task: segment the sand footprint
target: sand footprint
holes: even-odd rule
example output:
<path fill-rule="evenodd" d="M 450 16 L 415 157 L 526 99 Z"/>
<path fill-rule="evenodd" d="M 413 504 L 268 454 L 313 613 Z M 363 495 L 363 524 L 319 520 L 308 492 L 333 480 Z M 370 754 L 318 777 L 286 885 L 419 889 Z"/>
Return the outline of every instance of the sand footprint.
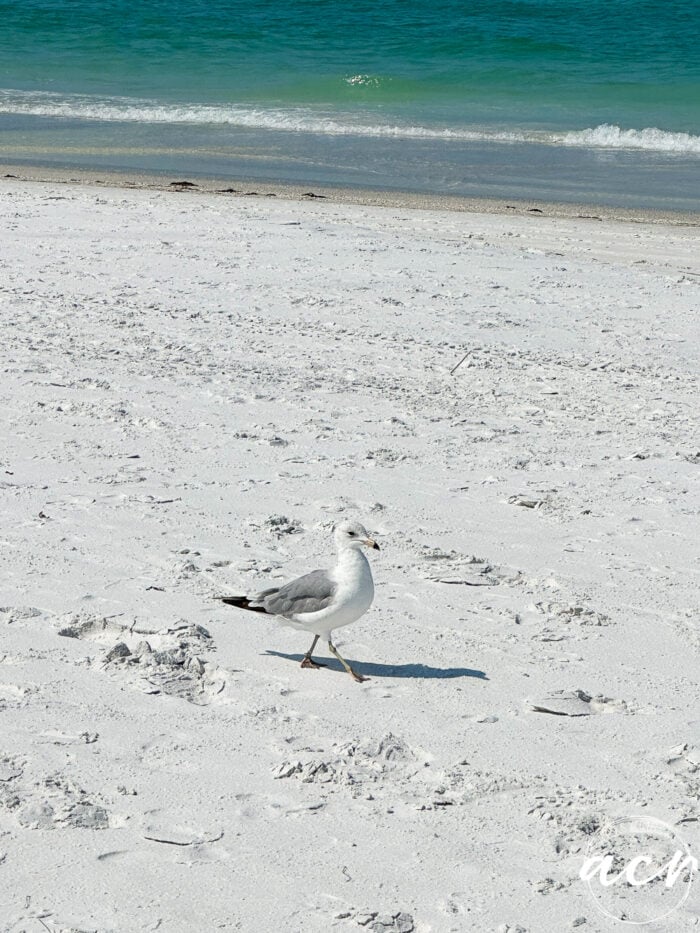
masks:
<path fill-rule="evenodd" d="M 79 786 L 59 773 L 33 781 L 25 775 L 23 767 L 13 760 L 5 758 L 0 764 L 0 806 L 7 810 L 21 826 L 27 829 L 55 829 L 68 827 L 94 830 L 107 829 L 111 824 L 107 809 Z"/>
<path fill-rule="evenodd" d="M 102 659 L 104 669 L 118 671 L 131 679 L 138 688 L 148 693 L 179 697 L 197 705 L 207 705 L 225 691 L 229 674 L 202 655 L 213 648 L 213 642 L 208 631 L 201 626 L 182 620 L 168 627 L 156 631 L 136 624 L 129 626 L 112 619 L 93 617 L 79 617 L 59 630 L 58 635 L 95 642 L 108 648 Z"/>

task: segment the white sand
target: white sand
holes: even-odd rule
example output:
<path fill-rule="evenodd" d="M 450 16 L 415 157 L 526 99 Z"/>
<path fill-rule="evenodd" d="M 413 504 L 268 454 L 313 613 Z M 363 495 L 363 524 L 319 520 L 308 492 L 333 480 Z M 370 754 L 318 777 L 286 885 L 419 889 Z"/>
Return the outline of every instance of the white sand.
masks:
<path fill-rule="evenodd" d="M 643 812 L 678 824 L 697 855 L 699 778 L 698 615 L 700 444 L 697 422 L 700 271 L 697 229 L 536 217 L 509 217 L 1 181 L 2 379 L 0 665 L 0 930 L 188 933 L 356 930 L 477 931 L 617 930 L 601 915 L 578 874 L 592 826 L 603 817 Z M 361 621 L 337 634 L 338 649 L 371 681 L 359 686 L 334 661 L 323 671 L 299 669 L 308 638 L 263 618 L 216 605 L 214 594 L 254 590 L 323 564 L 338 517 L 362 521 L 378 538 L 375 605 Z M 658 930 L 694 929 L 700 914 L 700 880 L 687 901 Z M 585 716 L 557 716 L 533 710 L 548 703 Z"/>

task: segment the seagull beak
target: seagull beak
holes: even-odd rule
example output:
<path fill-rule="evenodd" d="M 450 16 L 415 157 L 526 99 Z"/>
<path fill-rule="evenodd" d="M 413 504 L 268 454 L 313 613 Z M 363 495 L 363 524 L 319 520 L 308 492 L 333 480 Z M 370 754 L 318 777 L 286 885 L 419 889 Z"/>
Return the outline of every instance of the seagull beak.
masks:
<path fill-rule="evenodd" d="M 380 550 L 380 548 L 376 541 L 370 538 L 363 540 L 363 542 L 366 546 L 371 549 Z"/>

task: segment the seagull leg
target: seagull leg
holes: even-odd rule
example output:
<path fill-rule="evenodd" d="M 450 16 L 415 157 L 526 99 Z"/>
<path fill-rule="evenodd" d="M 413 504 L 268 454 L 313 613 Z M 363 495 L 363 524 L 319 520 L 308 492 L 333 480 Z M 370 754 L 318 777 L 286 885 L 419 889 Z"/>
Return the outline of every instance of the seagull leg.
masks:
<path fill-rule="evenodd" d="M 320 637 L 316 635 L 309 650 L 304 657 L 301 663 L 301 668 L 309 668 L 318 669 L 324 667 L 325 665 L 320 664 L 312 659 L 312 654 Z"/>
<path fill-rule="evenodd" d="M 355 672 L 347 662 L 340 655 L 330 640 L 328 640 L 328 646 L 330 651 L 340 662 L 345 670 L 352 676 L 355 681 L 361 683 L 369 679 Z"/>

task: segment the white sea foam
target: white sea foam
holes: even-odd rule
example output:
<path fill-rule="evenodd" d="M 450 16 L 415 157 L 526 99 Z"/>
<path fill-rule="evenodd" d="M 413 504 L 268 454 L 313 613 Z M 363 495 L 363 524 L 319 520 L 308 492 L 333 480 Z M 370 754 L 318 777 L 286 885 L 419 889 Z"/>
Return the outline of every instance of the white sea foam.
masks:
<path fill-rule="evenodd" d="M 344 79 L 345 83 L 352 86 L 369 87 L 379 87 L 381 83 L 381 77 L 364 74 L 359 74 L 348 77 Z"/>
<path fill-rule="evenodd" d="M 230 105 L 166 104 L 154 101 L 125 98 L 104 98 L 74 95 L 66 96 L 45 92 L 0 91 L 0 113 L 93 120 L 104 122 L 131 122 L 164 124 L 221 125 L 342 136 L 508 143 L 527 143 L 595 149 L 627 149 L 700 155 L 700 136 L 679 132 L 669 132 L 657 128 L 625 129 L 615 125 L 605 124 L 577 131 L 499 130 L 477 127 L 445 127 L 367 122 L 370 115 L 316 111 L 309 108 L 261 108 Z"/>
<path fill-rule="evenodd" d="M 606 148 L 639 149 L 669 152 L 700 153 L 700 136 L 679 132 L 669 132 L 653 127 L 641 129 L 623 129 L 615 125 L 603 124 L 593 128 L 561 134 L 561 141 L 564 145 Z"/>

